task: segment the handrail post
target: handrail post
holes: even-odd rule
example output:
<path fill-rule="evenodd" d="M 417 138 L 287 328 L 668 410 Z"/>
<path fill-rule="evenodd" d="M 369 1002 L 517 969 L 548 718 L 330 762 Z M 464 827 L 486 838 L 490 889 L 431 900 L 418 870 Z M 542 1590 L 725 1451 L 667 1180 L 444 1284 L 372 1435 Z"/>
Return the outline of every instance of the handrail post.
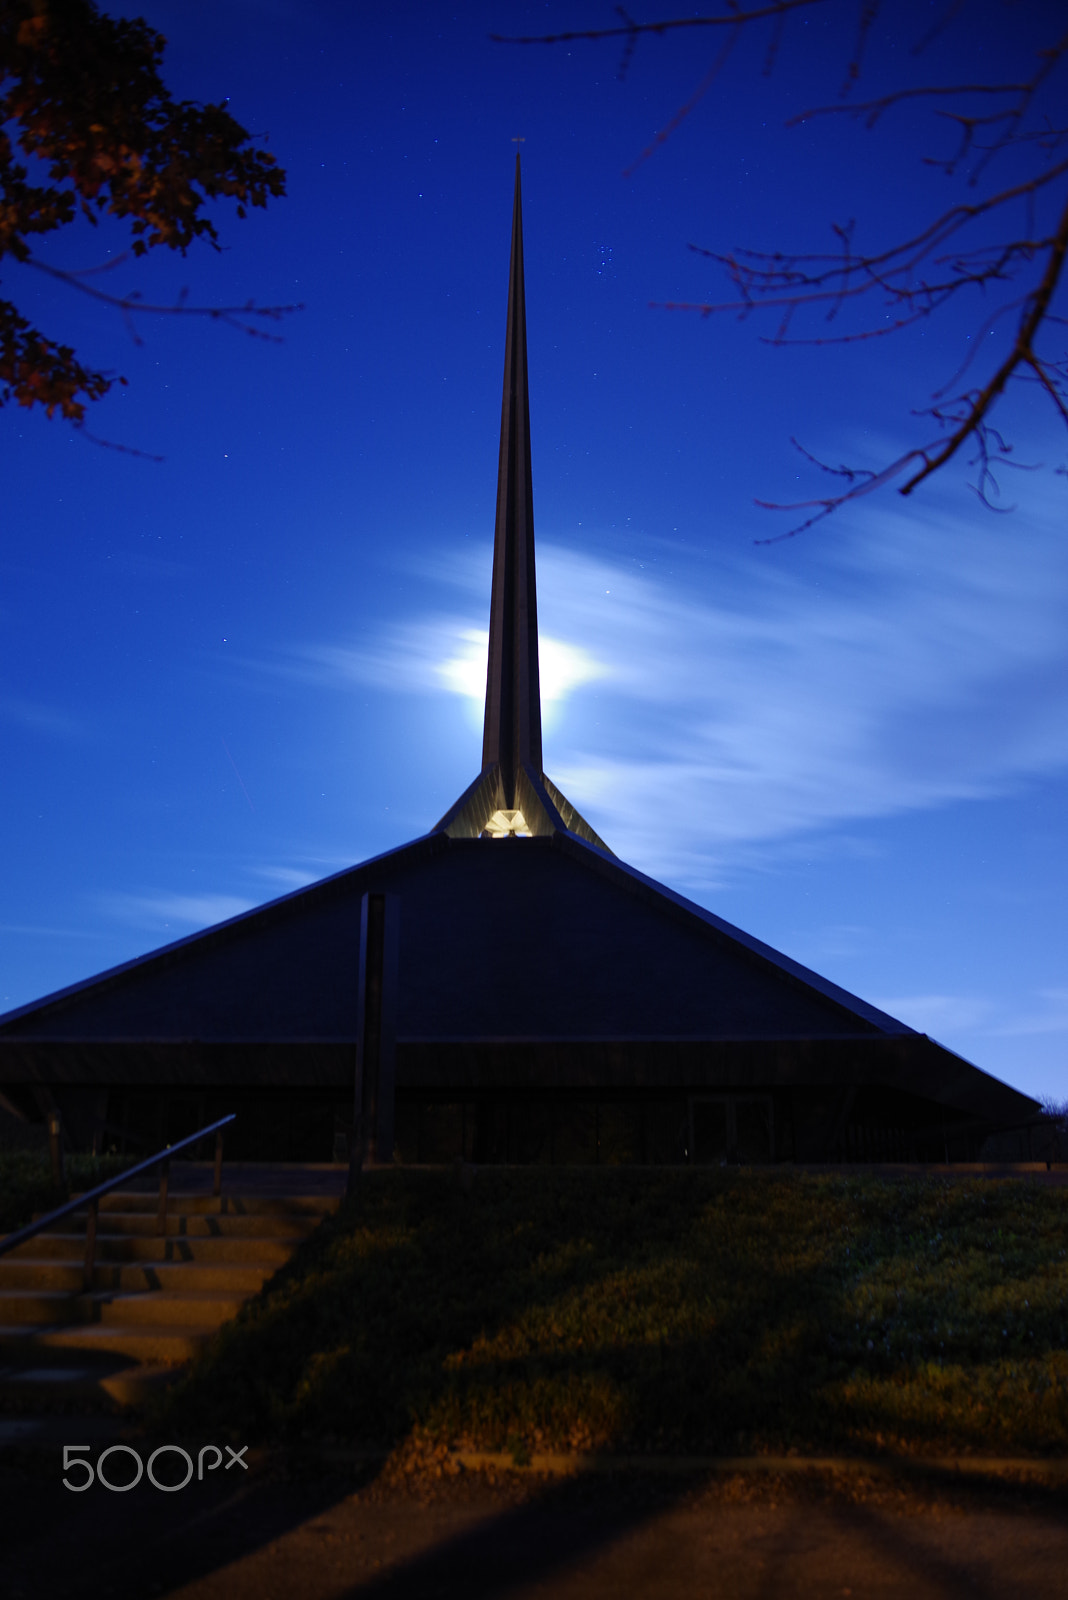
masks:
<path fill-rule="evenodd" d="M 0 1256 L 14 1250 L 57 1222 L 86 1207 L 144 1173 L 162 1165 L 160 1191 L 160 1233 L 165 1231 L 169 1164 L 176 1154 L 236 1120 L 236 1112 L 230 1114 L 169 1146 L 156 1155 L 147 1158 L 73 1199 L 69 1200 L 22 1228 L 0 1238 Z M 56 1127 L 60 1123 L 56 1113 Z"/>
<path fill-rule="evenodd" d="M 88 1210 L 83 1280 L 83 1289 L 86 1294 L 92 1291 L 94 1274 L 96 1240 L 99 1198 L 90 1201 Z"/>
<path fill-rule="evenodd" d="M 156 1231 L 158 1235 L 165 1235 L 170 1161 L 169 1156 L 160 1163 L 160 1178 L 159 1201 Z"/>
<path fill-rule="evenodd" d="M 213 1196 L 217 1198 L 221 1195 L 223 1149 L 223 1132 L 221 1128 L 216 1131 L 214 1165 Z"/>
<path fill-rule="evenodd" d="M 47 1119 L 52 1177 L 54 1189 L 59 1193 L 66 1194 L 66 1185 L 61 1137 L 61 1117 L 58 1110 L 51 1110 Z"/>

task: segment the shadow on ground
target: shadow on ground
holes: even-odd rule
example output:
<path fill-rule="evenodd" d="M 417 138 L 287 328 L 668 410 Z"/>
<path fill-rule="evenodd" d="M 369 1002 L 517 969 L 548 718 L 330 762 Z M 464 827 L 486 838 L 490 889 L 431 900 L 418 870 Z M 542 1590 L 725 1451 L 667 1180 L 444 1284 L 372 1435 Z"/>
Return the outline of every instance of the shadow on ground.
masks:
<path fill-rule="evenodd" d="M 6 1600 L 99 1600 L 164 1596 L 184 1600 L 328 1600 L 410 1600 L 426 1596 L 495 1600 L 521 1593 L 600 1600 L 623 1594 L 641 1600 L 699 1594 L 740 1600 L 842 1594 L 995 1600 L 1012 1593 L 1061 1600 L 1068 1555 L 1064 1492 L 969 1485 L 932 1473 L 915 1486 L 874 1481 L 718 1476 L 687 1473 L 540 1481 L 510 1475 L 494 1484 L 474 1474 L 459 1482 L 411 1484 L 405 1492 L 376 1485 L 372 1468 L 360 1475 L 315 1477 L 310 1464 L 259 1470 L 237 1487 L 207 1482 L 169 1496 L 142 1484 L 125 1495 L 94 1489 L 76 1497 L 60 1486 L 61 1467 L 39 1457 L 19 1464 L 8 1458 L 3 1483 Z"/>

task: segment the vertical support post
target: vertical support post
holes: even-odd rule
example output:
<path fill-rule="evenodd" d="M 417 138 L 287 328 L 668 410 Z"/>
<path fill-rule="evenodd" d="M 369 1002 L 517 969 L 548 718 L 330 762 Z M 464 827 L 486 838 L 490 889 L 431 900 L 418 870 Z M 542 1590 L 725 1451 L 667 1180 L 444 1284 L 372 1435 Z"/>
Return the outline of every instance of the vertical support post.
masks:
<path fill-rule="evenodd" d="M 62 1126 L 60 1112 L 54 1109 L 48 1113 L 47 1124 L 48 1128 L 50 1157 L 53 1187 L 60 1194 L 66 1194 L 66 1185 L 62 1141 Z"/>
<path fill-rule="evenodd" d="M 85 1293 L 91 1292 L 93 1285 L 99 1198 L 90 1201 L 88 1210 L 83 1277 L 83 1289 Z"/>
<path fill-rule="evenodd" d="M 106 1138 L 108 1123 L 109 1093 L 108 1089 L 101 1089 L 96 1093 L 93 1120 L 91 1151 L 94 1157 L 98 1156 L 104 1152 L 106 1145 Z"/>
<path fill-rule="evenodd" d="M 399 925 L 400 903 L 398 895 L 388 894 L 383 897 L 382 958 L 380 993 L 378 1077 L 374 1137 L 374 1160 L 379 1163 L 392 1163 L 394 1154 L 395 1104 L 395 1066 L 399 987 Z"/>
<path fill-rule="evenodd" d="M 223 1134 L 224 1130 L 220 1128 L 216 1131 L 215 1142 L 213 1188 L 213 1196 L 217 1198 L 221 1196 L 223 1149 Z"/>
<path fill-rule="evenodd" d="M 363 1112 L 368 996 L 369 895 L 365 894 L 361 900 L 359 941 L 357 971 L 357 991 L 353 1113 L 349 1147 L 348 1194 L 352 1195 L 357 1187 L 364 1160 L 364 1137 Z"/>
<path fill-rule="evenodd" d="M 156 1234 L 162 1236 L 166 1234 L 166 1225 L 170 1162 L 167 1158 L 161 1163 L 160 1174 L 159 1203 L 157 1217 Z"/>
<path fill-rule="evenodd" d="M 349 1193 L 355 1188 L 365 1159 L 380 1163 L 392 1162 L 394 1141 L 395 1053 L 399 975 L 399 896 L 382 893 L 369 893 L 362 896 L 357 997 L 356 1040 L 353 1122 L 349 1164 Z"/>

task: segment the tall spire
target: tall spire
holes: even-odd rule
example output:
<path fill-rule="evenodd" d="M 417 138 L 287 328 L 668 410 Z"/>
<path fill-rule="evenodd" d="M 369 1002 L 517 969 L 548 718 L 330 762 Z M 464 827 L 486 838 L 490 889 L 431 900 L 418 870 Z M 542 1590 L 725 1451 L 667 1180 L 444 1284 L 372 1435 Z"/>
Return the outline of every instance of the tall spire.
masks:
<path fill-rule="evenodd" d="M 495 839 L 568 833 L 607 852 L 607 846 L 543 771 L 526 339 L 520 168 L 517 152 L 511 250 L 482 767 L 481 772 L 430 832 L 456 839 Z"/>
<path fill-rule="evenodd" d="M 505 807 L 517 807 L 516 790 L 519 774 L 525 766 L 542 773 L 542 748 L 526 337 L 520 163 L 517 150 L 506 337 L 483 750 L 483 772 L 499 766 Z"/>

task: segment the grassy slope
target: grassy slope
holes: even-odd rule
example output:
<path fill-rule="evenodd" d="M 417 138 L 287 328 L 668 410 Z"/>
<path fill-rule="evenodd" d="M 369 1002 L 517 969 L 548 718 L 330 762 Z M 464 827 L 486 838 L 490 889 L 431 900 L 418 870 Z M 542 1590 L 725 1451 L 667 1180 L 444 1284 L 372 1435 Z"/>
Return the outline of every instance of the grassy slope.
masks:
<path fill-rule="evenodd" d="M 596 1448 L 677 1451 L 879 1449 L 1068 1453 L 1068 1191 L 1001 1183 L 712 1171 L 480 1170 L 472 1195 L 462 1195 L 450 1174 L 399 1171 L 369 1175 L 359 1201 L 326 1223 L 304 1251 L 226 1328 L 191 1374 L 166 1398 L 158 1422 L 183 1431 L 229 1432 L 249 1444 L 307 1434 L 394 1446 L 409 1437 L 511 1450 Z"/>

